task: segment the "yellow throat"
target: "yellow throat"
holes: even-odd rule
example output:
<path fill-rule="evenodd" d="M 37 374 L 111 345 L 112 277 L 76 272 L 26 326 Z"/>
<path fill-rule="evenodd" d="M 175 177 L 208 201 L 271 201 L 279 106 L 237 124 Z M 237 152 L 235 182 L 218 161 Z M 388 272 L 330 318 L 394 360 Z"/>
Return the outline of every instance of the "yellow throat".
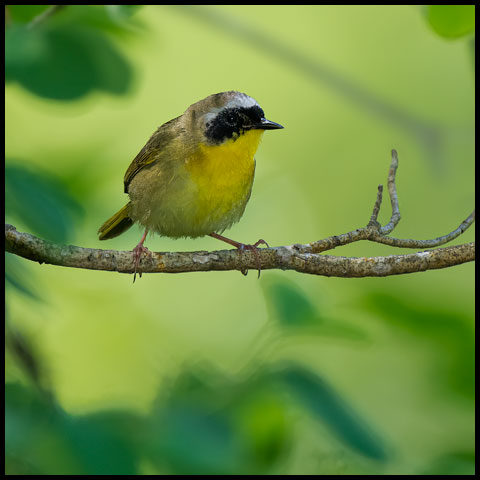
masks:
<path fill-rule="evenodd" d="M 198 151 L 188 162 L 186 166 L 191 175 L 191 179 L 198 187 L 198 221 L 202 222 L 207 215 L 212 215 L 219 218 L 223 215 L 228 216 L 230 211 L 235 210 L 239 204 L 245 204 L 249 197 L 255 169 L 255 163 L 254 156 L 257 150 L 264 132 L 263 130 L 250 130 L 240 135 L 237 139 L 231 139 L 220 145 L 213 145 L 200 144 Z"/>
<path fill-rule="evenodd" d="M 254 172 L 255 163 L 254 158 L 264 131 L 260 130 L 251 130 L 239 136 L 236 140 L 232 139 L 220 145 L 212 145 L 200 144 L 197 154 L 188 162 L 187 167 L 192 176 L 192 180 L 197 184 L 200 191 L 206 190 L 213 195 L 216 189 L 219 195 L 239 194 L 242 189 L 249 184 Z"/>

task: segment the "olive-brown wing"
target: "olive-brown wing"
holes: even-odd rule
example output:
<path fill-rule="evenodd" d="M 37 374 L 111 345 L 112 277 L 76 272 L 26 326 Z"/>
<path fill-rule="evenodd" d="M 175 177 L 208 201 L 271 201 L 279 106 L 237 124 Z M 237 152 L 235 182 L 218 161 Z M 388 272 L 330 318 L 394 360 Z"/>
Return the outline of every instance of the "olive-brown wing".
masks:
<path fill-rule="evenodd" d="M 126 172 L 124 178 L 124 192 L 128 194 L 128 188 L 132 180 L 141 169 L 156 162 L 162 157 L 161 153 L 166 149 L 169 144 L 177 135 L 177 131 L 176 124 L 179 117 L 177 117 L 159 127 L 146 144 L 131 163 Z"/>

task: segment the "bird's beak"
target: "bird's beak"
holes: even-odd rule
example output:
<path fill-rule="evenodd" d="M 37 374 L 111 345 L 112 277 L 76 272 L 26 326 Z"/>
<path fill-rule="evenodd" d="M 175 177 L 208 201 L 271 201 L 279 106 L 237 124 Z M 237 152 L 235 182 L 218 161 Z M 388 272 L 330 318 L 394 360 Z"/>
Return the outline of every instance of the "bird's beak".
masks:
<path fill-rule="evenodd" d="M 275 122 L 262 118 L 259 124 L 257 124 L 253 127 L 256 129 L 268 130 L 275 129 L 281 129 L 285 128 L 281 125 Z"/>

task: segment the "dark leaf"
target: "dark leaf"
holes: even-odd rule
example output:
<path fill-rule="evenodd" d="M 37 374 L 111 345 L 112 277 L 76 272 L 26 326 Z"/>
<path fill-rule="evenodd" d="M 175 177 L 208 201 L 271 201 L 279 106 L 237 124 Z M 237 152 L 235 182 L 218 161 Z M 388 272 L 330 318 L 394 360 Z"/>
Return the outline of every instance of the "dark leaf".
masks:
<path fill-rule="evenodd" d="M 37 386 L 41 387 L 41 382 L 42 364 L 37 353 L 35 352 L 31 341 L 19 331 L 10 327 L 5 330 L 5 345 L 13 355 L 16 361 L 28 376 Z"/>
<path fill-rule="evenodd" d="M 104 412 L 80 417 L 65 417 L 61 432 L 68 441 L 72 449 L 76 453 L 85 475 L 135 475 L 137 471 L 137 447 L 135 441 L 137 432 L 142 427 L 138 418 L 133 415 L 121 412 Z M 123 427 L 127 425 L 127 430 Z"/>
<path fill-rule="evenodd" d="M 418 305 L 410 299 L 407 301 L 395 296 L 379 292 L 369 294 L 365 299 L 365 304 L 370 311 L 379 313 L 384 321 L 392 328 L 397 328 L 428 341 L 438 353 L 437 360 L 432 368 L 441 370 L 433 372 L 432 377 L 439 383 L 446 382 L 447 387 L 466 397 L 473 399 L 475 394 L 475 347 L 473 321 L 460 312 L 439 310 L 434 306 Z"/>
<path fill-rule="evenodd" d="M 25 27 L 17 26 L 13 26 L 5 29 L 5 73 L 7 81 L 12 81 L 23 78 L 28 72 L 35 68 L 35 65 L 40 62 L 47 56 L 49 47 L 44 34 L 38 31 L 28 31 Z"/>
<path fill-rule="evenodd" d="M 269 471 L 273 464 L 286 455 L 291 438 L 285 402 L 277 394 L 278 387 L 262 375 L 255 375 L 239 382 L 219 372 L 207 364 L 195 365 L 185 370 L 170 386 L 164 385 L 163 391 L 165 396 L 157 401 L 151 424 L 150 445 L 150 458 L 161 469 L 177 474 L 261 474 Z"/>
<path fill-rule="evenodd" d="M 246 440 L 252 465 L 251 473 L 261 474 L 271 468 L 275 463 L 283 458 L 288 458 L 292 442 L 292 433 L 285 401 L 272 386 L 266 378 L 264 382 L 260 377 L 258 382 L 249 382 L 236 397 L 234 401 L 229 407 L 229 415 L 234 421 L 237 431 L 241 433 Z"/>
<path fill-rule="evenodd" d="M 303 333 L 316 334 L 328 337 L 335 337 L 354 340 L 365 340 L 366 336 L 364 332 L 356 326 L 352 326 L 345 322 L 336 318 L 328 318 L 320 314 L 317 309 L 305 293 L 295 284 L 278 275 L 270 274 L 262 283 L 266 300 L 269 306 L 270 316 L 283 327 L 288 327 L 289 334 L 294 328 Z"/>
<path fill-rule="evenodd" d="M 225 415 L 217 412 L 210 412 L 204 406 L 184 403 L 169 406 L 158 410 L 151 425 L 150 444 L 150 458 L 157 466 L 167 465 L 170 471 L 175 474 L 186 475 L 224 475 L 238 473 L 244 464 L 241 446 L 237 442 L 231 423 Z"/>
<path fill-rule="evenodd" d="M 8 80 L 14 80 L 33 93 L 42 97 L 59 100 L 71 100 L 79 98 L 94 89 L 98 84 L 96 68 L 90 53 L 79 36 L 75 32 L 61 29 L 48 30 L 18 28 L 6 30 L 6 76 Z M 31 54 L 35 45 L 39 45 L 35 54 Z"/>
<path fill-rule="evenodd" d="M 445 476 L 446 475 L 475 475 L 475 452 L 456 452 L 444 455 L 438 458 L 425 470 L 420 473 L 422 475 Z"/>
<path fill-rule="evenodd" d="M 5 170 L 5 209 L 7 218 L 19 219 L 23 223 L 34 233 L 44 238 L 64 243 L 72 235 L 75 220 L 82 212 L 82 207 L 70 194 L 65 188 L 61 180 L 47 173 L 24 168 L 17 165 L 6 165 Z"/>
<path fill-rule="evenodd" d="M 107 91 L 114 94 L 122 94 L 126 92 L 132 80 L 132 72 L 130 66 L 105 35 L 90 29 L 80 28 L 76 26 L 64 27 L 60 26 L 43 29 L 29 29 L 17 26 L 6 29 L 5 46 L 5 62 L 6 80 L 16 81 L 33 93 L 44 98 L 60 100 L 75 100 L 96 89 Z"/>
<path fill-rule="evenodd" d="M 31 280 L 31 275 L 17 256 L 9 253 L 5 252 L 5 275 L 6 287 L 10 286 L 27 296 L 35 300 L 41 300 L 41 297 L 37 293 L 29 280 Z"/>
<path fill-rule="evenodd" d="M 303 291 L 294 284 L 283 279 L 270 279 L 263 283 L 266 299 L 272 304 L 272 316 L 277 320 L 280 325 L 288 327 L 297 327 L 317 325 L 321 322 L 319 316 L 314 307 Z"/>
<path fill-rule="evenodd" d="M 60 406 L 42 396 L 17 384 L 6 384 L 5 427 L 6 462 L 12 470 L 31 471 L 44 474 L 57 475 L 82 475 L 121 474 L 132 475 L 137 474 L 139 437 L 138 432 L 144 429 L 142 421 L 135 415 L 120 411 L 113 411 L 81 416 L 72 416 L 63 411 Z"/>
<path fill-rule="evenodd" d="M 5 438 L 6 468 L 13 468 L 24 472 L 33 471 L 39 474 L 73 474 L 81 471 L 79 465 L 75 459 L 75 453 L 71 451 L 67 443 L 60 433 L 59 426 L 63 412 L 43 396 L 18 384 L 5 384 Z"/>
<path fill-rule="evenodd" d="M 128 90 L 132 81 L 132 71 L 130 66 L 124 58 L 117 50 L 107 37 L 98 35 L 91 35 L 83 37 L 84 46 L 89 49 L 92 61 L 95 66 L 96 76 L 96 88 L 113 94 L 120 95 L 125 94 Z"/>
<path fill-rule="evenodd" d="M 334 390 L 327 382 L 318 375 L 311 372 L 302 367 L 292 365 L 280 371 L 280 377 L 301 404 L 305 407 L 319 420 L 331 429 L 343 443 L 365 456 L 377 460 L 386 460 L 387 452 L 382 442 L 365 423 Z"/>

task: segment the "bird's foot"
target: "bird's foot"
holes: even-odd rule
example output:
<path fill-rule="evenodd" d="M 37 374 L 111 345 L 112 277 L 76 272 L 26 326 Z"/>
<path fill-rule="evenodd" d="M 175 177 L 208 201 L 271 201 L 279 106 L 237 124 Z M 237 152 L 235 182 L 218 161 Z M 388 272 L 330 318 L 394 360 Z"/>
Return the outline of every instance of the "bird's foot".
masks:
<path fill-rule="evenodd" d="M 143 245 L 143 242 L 140 242 L 133 250 L 134 274 L 133 284 L 134 283 L 135 283 L 137 271 L 140 261 L 142 254 L 146 254 L 147 255 L 151 258 L 152 257 L 152 253 L 148 248 Z M 142 273 L 141 271 L 137 273 L 139 273 L 139 277 L 141 278 L 142 277 Z"/>
<path fill-rule="evenodd" d="M 218 234 L 213 233 L 209 235 L 217 239 L 225 242 L 237 248 L 241 252 L 248 250 L 252 251 L 256 259 L 257 266 L 258 270 L 258 278 L 260 278 L 261 267 L 261 263 L 260 256 L 258 250 L 258 246 L 262 244 L 266 245 L 268 249 L 269 247 L 268 243 L 264 239 L 259 239 L 256 243 L 252 244 L 246 244 L 240 243 Z M 243 267 L 240 271 L 244 275 L 248 275 L 248 269 Z"/>
<path fill-rule="evenodd" d="M 261 269 L 261 265 L 260 256 L 258 250 L 258 246 L 262 244 L 265 244 L 269 249 L 269 247 L 268 243 L 264 240 L 263 239 L 259 239 L 255 244 L 242 244 L 238 247 L 241 251 L 248 250 L 252 251 L 253 252 L 256 259 L 257 266 L 258 270 L 258 278 L 260 278 Z M 245 268 L 241 270 L 241 273 L 246 276 L 248 274 L 248 270 L 249 269 Z"/>

